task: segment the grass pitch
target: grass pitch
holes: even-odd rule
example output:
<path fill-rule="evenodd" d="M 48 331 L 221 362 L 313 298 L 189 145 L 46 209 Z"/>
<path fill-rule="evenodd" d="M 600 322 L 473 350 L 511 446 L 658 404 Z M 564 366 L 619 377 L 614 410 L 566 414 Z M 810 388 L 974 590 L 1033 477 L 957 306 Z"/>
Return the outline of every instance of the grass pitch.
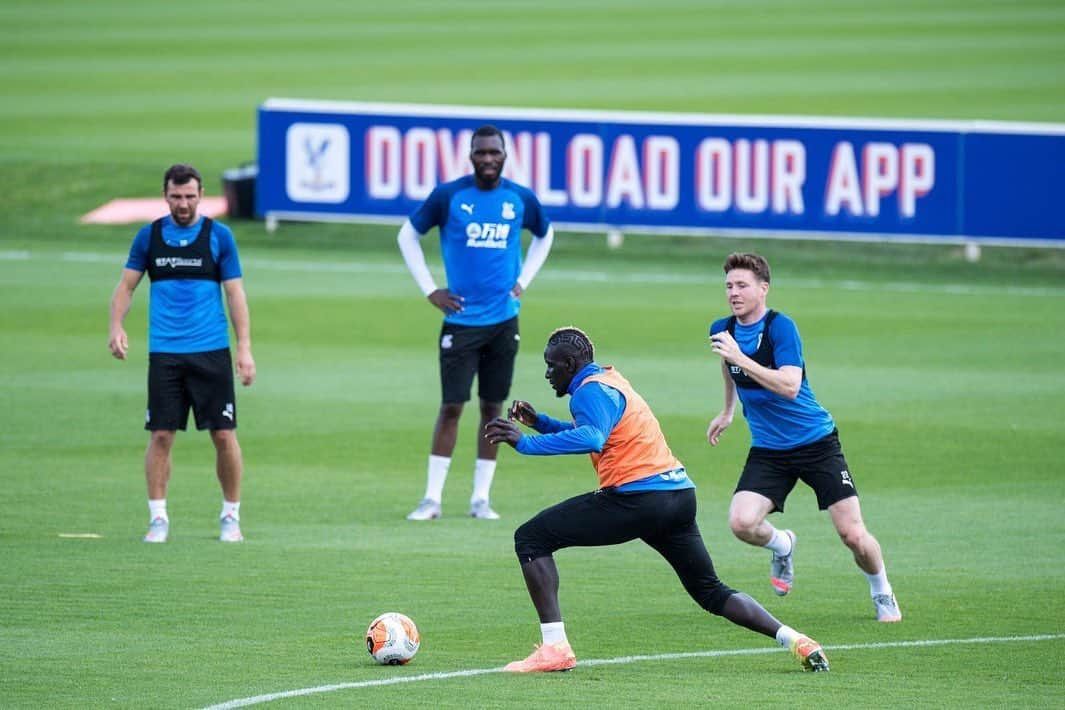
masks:
<path fill-rule="evenodd" d="M 203 707 L 265 694 L 343 686 L 273 701 L 269 707 L 299 708 L 399 704 L 424 707 L 1051 707 L 1059 704 L 1065 661 L 1062 450 L 1065 265 L 1060 251 L 989 249 L 976 265 L 948 247 L 629 236 L 616 253 L 591 236 L 563 235 L 525 301 L 515 394 L 560 417 L 566 412 L 542 379 L 541 345 L 552 328 L 572 323 L 589 330 L 603 362 L 617 365 L 648 400 L 699 487 L 700 525 L 723 578 L 827 646 L 833 672 L 807 676 L 771 642 L 697 610 L 662 560 L 640 544 L 559 553 L 564 615 L 578 657 L 587 662 L 568 674 L 521 678 L 490 672 L 530 651 L 538 630 L 511 548 L 512 528 L 544 506 L 596 485 L 584 457 L 531 459 L 503 450 L 493 501 L 504 519 L 496 523 L 463 518 L 472 478 L 473 417 L 467 413 L 439 521 L 417 525 L 402 520 L 422 493 L 429 436 L 437 405 L 436 313 L 420 298 L 401 262 L 390 227 L 287 224 L 270 236 L 255 222 L 234 223 L 245 266 L 259 379 L 238 397 L 245 457 L 244 546 L 217 544 L 218 489 L 206 434 L 179 435 L 170 496 L 172 541 L 160 547 L 140 543 L 147 521 L 142 471 L 147 288 L 141 289 L 129 318 L 131 361 L 115 362 L 106 351 L 107 304 L 135 227 L 78 227 L 76 217 L 112 197 L 157 195 L 160 173 L 171 161 L 190 160 L 210 176 L 254 155 L 254 107 L 267 96 L 595 108 L 1062 121 L 1065 114 L 1065 10 L 1057 2 L 749 3 L 546 3 L 535 11 L 505 4 L 199 3 L 165 7 L 111 0 L 99 3 L 6 4 L 0 11 L 2 108 L 0 112 L 0 353 L 0 707 Z M 837 419 L 870 527 L 881 541 L 906 620 L 896 625 L 875 624 L 865 582 L 806 489 L 796 491 L 779 523 L 799 533 L 796 589 L 782 600 L 768 589 L 768 554 L 736 542 L 726 527 L 727 504 L 749 440 L 741 421 L 711 450 L 703 432 L 722 401 L 719 371 L 704 342 L 707 325 L 725 311 L 719 264 L 729 250 L 752 248 L 765 253 L 775 268 L 771 304 L 798 319 L 815 393 Z M 360 645 L 368 621 L 387 609 L 409 613 L 424 634 L 422 650 L 407 668 L 378 668 Z"/>

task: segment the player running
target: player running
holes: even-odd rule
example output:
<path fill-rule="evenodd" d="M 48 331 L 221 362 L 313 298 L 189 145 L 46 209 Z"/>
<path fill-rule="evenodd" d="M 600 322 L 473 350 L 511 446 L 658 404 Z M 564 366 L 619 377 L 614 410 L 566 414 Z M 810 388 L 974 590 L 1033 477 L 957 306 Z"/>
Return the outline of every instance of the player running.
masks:
<path fill-rule="evenodd" d="M 512 421 L 497 419 L 488 424 L 484 436 L 493 443 L 504 442 L 525 455 L 589 454 L 599 479 L 599 489 L 573 497 L 538 513 L 515 531 L 515 548 L 529 594 L 540 619 L 542 642 L 529 657 L 505 666 L 509 672 L 565 671 L 576 666 L 576 658 L 567 638 L 558 600 L 559 574 L 552 554 L 563 548 L 615 545 L 639 538 L 668 560 L 688 593 L 704 610 L 774 639 L 797 657 L 805 671 L 829 671 L 828 659 L 819 643 L 778 621 L 754 599 L 727 586 L 718 578 L 696 522 L 696 489 L 681 462 L 674 457 L 651 409 L 617 370 L 595 363 L 593 345 L 583 331 L 569 326 L 552 332 L 545 350 L 546 378 L 559 397 L 569 395 L 573 421 L 562 421 L 537 412 L 528 402 L 514 401 L 508 416 L 538 431 L 538 435 L 524 435 Z"/>

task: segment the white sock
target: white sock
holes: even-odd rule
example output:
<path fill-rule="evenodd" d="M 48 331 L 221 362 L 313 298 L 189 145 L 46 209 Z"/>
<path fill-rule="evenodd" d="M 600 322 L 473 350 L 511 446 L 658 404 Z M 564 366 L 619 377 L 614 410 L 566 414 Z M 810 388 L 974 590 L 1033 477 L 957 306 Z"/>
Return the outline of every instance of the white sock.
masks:
<path fill-rule="evenodd" d="M 497 461 L 478 458 L 475 463 L 473 495 L 471 497 L 471 502 L 482 499 L 489 500 L 490 496 L 490 489 L 494 477 Z"/>
<path fill-rule="evenodd" d="M 563 622 L 558 622 L 544 623 L 540 624 L 543 643 L 553 645 L 568 642 Z"/>
<path fill-rule="evenodd" d="M 424 497 L 439 503 L 442 499 L 442 492 L 447 476 L 452 457 L 430 455 L 428 463 L 426 491 Z"/>
<path fill-rule="evenodd" d="M 782 531 L 774 528 L 772 536 L 770 540 L 764 547 L 774 552 L 775 554 L 783 556 L 791 553 L 792 549 L 792 541 L 790 537 Z"/>
<path fill-rule="evenodd" d="M 154 520 L 157 518 L 163 518 L 164 520 L 168 520 L 168 516 L 166 506 L 166 498 L 161 499 L 149 499 L 148 503 L 150 514 L 150 520 Z"/>
<path fill-rule="evenodd" d="M 776 634 L 776 640 L 783 647 L 788 648 L 795 639 L 801 636 L 801 634 L 792 628 L 785 625 L 782 625 L 778 630 Z"/>
<path fill-rule="evenodd" d="M 887 577 L 886 570 L 886 565 L 883 565 L 879 573 L 875 574 L 864 573 L 869 582 L 871 596 L 883 594 L 890 595 L 893 593 L 892 587 Z"/>
<path fill-rule="evenodd" d="M 240 502 L 232 502 L 223 500 L 223 506 L 220 518 L 223 518 L 230 514 L 234 519 L 239 520 L 239 512 Z"/>

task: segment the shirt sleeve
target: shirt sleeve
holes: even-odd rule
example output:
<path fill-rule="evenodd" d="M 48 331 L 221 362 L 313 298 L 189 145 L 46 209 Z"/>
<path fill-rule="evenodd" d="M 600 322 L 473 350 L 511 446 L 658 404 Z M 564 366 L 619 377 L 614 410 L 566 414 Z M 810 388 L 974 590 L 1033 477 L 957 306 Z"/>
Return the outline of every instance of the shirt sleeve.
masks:
<path fill-rule="evenodd" d="M 771 336 L 773 344 L 774 361 L 777 368 L 788 366 L 803 367 L 802 346 L 797 327 L 793 320 L 779 313 L 770 325 Z"/>
<path fill-rule="evenodd" d="M 145 225 L 137 233 L 132 243 L 125 267 L 135 271 L 146 272 L 148 264 L 148 256 L 150 241 L 151 225 Z"/>
<path fill-rule="evenodd" d="M 713 322 L 710 327 L 708 333 L 711 336 L 717 333 L 725 331 L 727 326 L 728 318 L 722 318 Z"/>
<path fill-rule="evenodd" d="M 528 230 L 536 237 L 544 237 L 547 233 L 550 223 L 543 209 L 541 204 L 532 191 L 529 190 L 524 193 L 524 203 L 523 228 Z"/>
<path fill-rule="evenodd" d="M 525 435 L 518 442 L 516 449 L 522 454 L 539 455 L 575 454 L 601 452 L 610 433 L 621 417 L 625 408 L 625 400 L 619 391 L 596 382 L 592 382 L 578 389 L 571 399 L 570 408 L 575 420 L 571 428 L 538 435 Z"/>
<path fill-rule="evenodd" d="M 242 277 L 242 269 L 238 251 L 233 233 L 226 225 L 215 222 L 212 227 L 213 236 L 217 239 L 218 251 L 217 257 L 222 282 L 229 280 Z"/>
<path fill-rule="evenodd" d="M 537 413 L 537 421 L 533 427 L 539 434 L 548 434 L 573 429 L 575 424 L 571 421 L 560 420 L 542 413 Z"/>
<path fill-rule="evenodd" d="M 411 214 L 409 221 L 418 233 L 423 235 L 427 233 L 434 227 L 443 225 L 446 218 L 448 196 L 441 186 L 436 186 L 423 203 Z"/>

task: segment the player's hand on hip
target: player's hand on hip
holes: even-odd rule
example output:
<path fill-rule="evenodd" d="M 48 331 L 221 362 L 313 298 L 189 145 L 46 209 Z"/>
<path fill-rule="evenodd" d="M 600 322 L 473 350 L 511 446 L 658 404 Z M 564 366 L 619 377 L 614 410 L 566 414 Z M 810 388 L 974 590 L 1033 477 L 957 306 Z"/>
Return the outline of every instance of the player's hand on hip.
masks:
<path fill-rule="evenodd" d="M 428 300 L 436 307 L 447 315 L 461 312 L 464 308 L 464 298 L 445 289 L 436 289 L 427 296 Z"/>
<path fill-rule="evenodd" d="M 508 419 L 515 420 L 525 425 L 530 427 L 534 426 L 537 420 L 537 413 L 534 407 L 528 402 L 521 400 L 514 400 L 507 413 Z"/>
<path fill-rule="evenodd" d="M 510 291 L 510 295 L 515 298 L 519 298 L 522 294 L 524 290 L 520 283 L 516 282 Z"/>

